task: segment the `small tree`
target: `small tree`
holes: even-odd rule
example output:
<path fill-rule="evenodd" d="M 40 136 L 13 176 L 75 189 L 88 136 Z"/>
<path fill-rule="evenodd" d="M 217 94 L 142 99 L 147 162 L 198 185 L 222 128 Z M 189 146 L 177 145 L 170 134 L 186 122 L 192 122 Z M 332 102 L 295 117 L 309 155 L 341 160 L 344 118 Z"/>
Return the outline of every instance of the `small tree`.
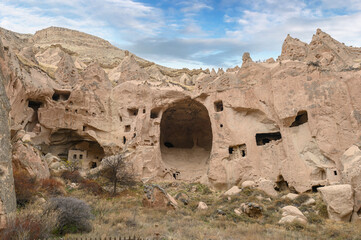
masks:
<path fill-rule="evenodd" d="M 134 177 L 134 175 L 126 168 L 126 164 L 124 160 L 125 153 L 121 153 L 121 154 L 114 155 L 107 157 L 103 158 L 102 162 L 103 168 L 100 172 L 101 175 L 109 180 L 113 185 L 113 191 L 112 195 L 114 196 L 116 193 L 117 184 L 130 186 L 135 184 Z"/>

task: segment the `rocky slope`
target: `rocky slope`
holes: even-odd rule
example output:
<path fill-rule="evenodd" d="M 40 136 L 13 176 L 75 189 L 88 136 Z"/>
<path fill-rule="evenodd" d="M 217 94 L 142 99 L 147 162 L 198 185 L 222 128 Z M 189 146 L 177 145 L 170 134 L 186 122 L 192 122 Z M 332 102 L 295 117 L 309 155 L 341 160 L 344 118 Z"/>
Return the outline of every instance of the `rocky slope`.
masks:
<path fill-rule="evenodd" d="M 282 53 L 277 60 L 270 59 L 261 63 L 254 63 L 248 54 L 244 54 L 242 67 L 224 70 L 205 70 L 171 69 L 154 64 L 113 46 L 109 42 L 90 35 L 67 29 L 51 27 L 40 31 L 33 35 L 21 35 L 4 29 L 0 29 L 0 39 L 3 45 L 4 58 L 0 58 L 0 66 L 5 78 L 4 83 L 11 106 L 11 127 L 14 144 L 14 162 L 26 166 L 30 173 L 42 177 L 48 176 L 47 165 L 43 155 L 50 154 L 61 159 L 80 159 L 84 170 L 97 167 L 104 156 L 118 153 L 126 148 L 131 152 L 128 159 L 135 174 L 144 181 L 155 180 L 170 180 L 197 181 L 221 188 L 229 187 L 250 180 L 260 183 L 267 180 L 277 188 L 284 186 L 302 192 L 341 182 L 344 169 L 340 160 L 345 150 L 360 141 L 361 108 L 360 83 L 361 65 L 361 49 L 346 46 L 318 29 L 309 44 L 288 36 L 283 44 Z"/>

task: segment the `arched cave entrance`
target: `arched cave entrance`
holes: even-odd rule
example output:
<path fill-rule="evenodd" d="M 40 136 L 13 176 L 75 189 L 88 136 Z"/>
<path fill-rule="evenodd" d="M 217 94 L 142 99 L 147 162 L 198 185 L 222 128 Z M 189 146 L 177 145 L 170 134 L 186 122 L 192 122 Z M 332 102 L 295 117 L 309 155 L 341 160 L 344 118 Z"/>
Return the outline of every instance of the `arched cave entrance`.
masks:
<path fill-rule="evenodd" d="M 170 107 L 163 113 L 160 126 L 160 148 L 163 162 L 167 168 L 170 176 L 176 179 L 189 180 L 193 180 L 203 175 L 207 170 L 207 166 L 212 147 L 212 133 L 211 124 L 207 109 L 200 103 L 194 100 L 187 99 L 177 102 Z"/>

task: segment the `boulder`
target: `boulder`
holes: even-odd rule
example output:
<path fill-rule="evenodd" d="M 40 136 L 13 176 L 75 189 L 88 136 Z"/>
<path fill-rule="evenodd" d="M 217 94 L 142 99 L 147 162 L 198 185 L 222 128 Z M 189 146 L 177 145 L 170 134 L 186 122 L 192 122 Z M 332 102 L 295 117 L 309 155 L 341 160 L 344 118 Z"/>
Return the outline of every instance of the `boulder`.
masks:
<path fill-rule="evenodd" d="M 250 202 L 248 203 L 243 203 L 241 204 L 239 209 L 236 210 L 244 213 L 250 217 L 257 218 L 261 216 L 262 216 L 262 212 L 263 208 L 259 204 Z"/>
<path fill-rule="evenodd" d="M 257 188 L 263 191 L 268 195 L 272 197 L 276 197 L 278 194 L 276 190 L 274 188 L 274 183 L 272 181 L 263 179 L 264 180 L 261 180 L 258 184 Z"/>
<path fill-rule="evenodd" d="M 25 134 L 24 135 L 21 140 L 24 142 L 31 142 L 31 135 L 27 133 Z"/>
<path fill-rule="evenodd" d="M 197 208 L 199 210 L 204 210 L 208 209 L 208 208 L 207 204 L 203 202 L 199 202 Z"/>
<path fill-rule="evenodd" d="M 222 194 L 225 196 L 230 196 L 235 195 L 241 192 L 242 190 L 237 187 L 239 186 L 234 186 L 228 190 L 224 193 Z"/>
<path fill-rule="evenodd" d="M 291 206 L 286 206 L 282 208 L 282 217 L 278 223 L 281 224 L 294 223 L 298 222 L 297 223 L 305 224 L 307 223 L 307 219 L 303 214 L 297 207 Z"/>
<path fill-rule="evenodd" d="M 353 219 L 357 220 L 361 217 L 358 213 L 361 209 L 361 151 L 359 147 L 355 145 L 350 146 L 343 154 L 341 158 L 342 171 L 341 172 L 341 179 L 342 183 L 349 184 L 351 185 L 354 191 L 354 210 L 355 214 L 353 214 Z"/>
<path fill-rule="evenodd" d="M 254 181 L 248 180 L 246 181 L 244 181 L 241 185 L 242 188 L 252 188 L 256 186 L 256 183 Z"/>
<path fill-rule="evenodd" d="M 315 199 L 311 198 L 307 199 L 304 203 L 303 201 L 302 205 L 306 205 L 306 206 L 315 204 L 316 203 Z"/>
<path fill-rule="evenodd" d="M 151 208 L 157 208 L 176 209 L 178 205 L 178 204 L 174 198 L 170 195 L 164 189 L 157 185 L 147 185 L 143 187 L 145 188 L 144 189 L 143 206 Z"/>
<path fill-rule="evenodd" d="M 327 210 L 330 218 L 337 221 L 343 221 L 347 222 L 351 220 L 353 210 L 354 202 L 353 195 L 353 191 L 351 185 L 348 184 L 336 185 L 317 188 L 327 206 Z"/>
<path fill-rule="evenodd" d="M 290 193 L 289 193 L 288 194 L 281 197 L 283 199 L 289 199 L 293 201 L 294 200 L 299 196 L 298 194 Z"/>
<path fill-rule="evenodd" d="M 49 167 L 46 161 L 42 159 L 40 151 L 28 143 L 24 143 L 21 141 L 17 141 L 13 146 L 12 156 L 13 164 L 16 169 L 23 169 L 27 171 L 31 175 L 29 176 L 35 177 L 39 179 L 45 179 L 50 177 Z"/>

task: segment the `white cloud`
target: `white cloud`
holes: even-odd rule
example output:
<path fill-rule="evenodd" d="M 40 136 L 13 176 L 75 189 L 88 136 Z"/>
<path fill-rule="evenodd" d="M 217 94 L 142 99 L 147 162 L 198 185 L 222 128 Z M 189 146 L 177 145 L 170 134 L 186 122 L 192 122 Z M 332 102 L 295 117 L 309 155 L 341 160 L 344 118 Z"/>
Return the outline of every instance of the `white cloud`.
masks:
<path fill-rule="evenodd" d="M 157 34 L 163 26 L 162 12 L 158 9 L 141 3 L 130 0 L 114 0 L 98 1 L 92 0 L 88 1 L 84 0 L 76 1 L 64 0 L 50 0 L 40 4 L 36 1 L 26 1 L 21 0 L 17 1 L 7 1 L 0 3 L 0 26 L 20 32 L 32 33 L 37 30 L 51 26 L 61 26 L 89 32 L 102 37 L 112 38 L 110 32 L 118 32 L 113 34 L 129 40 L 133 38 L 140 38 Z"/>
<path fill-rule="evenodd" d="M 321 28 L 336 39 L 350 45 L 360 45 L 361 31 L 361 2 L 354 0 L 337 1 L 333 0 L 308 1 L 298 0 L 247 0 L 243 1 L 235 0 L 224 0 L 220 1 L 208 0 L 181 1 L 167 0 L 156 1 L 152 4 L 146 4 L 136 0 L 49 0 L 40 2 L 33 0 L 1 0 L 0 5 L 0 26 L 17 32 L 30 33 L 52 25 L 71 28 L 86 32 L 106 39 L 125 49 L 129 49 L 141 57 L 169 66 L 186 67 L 214 66 L 227 67 L 241 63 L 242 54 L 246 51 L 257 58 L 277 57 L 280 53 L 283 41 L 288 33 L 306 42 L 310 41 L 317 28 Z M 216 22 L 217 17 L 221 19 L 223 15 L 223 23 Z"/>
<path fill-rule="evenodd" d="M 186 6 L 182 8 L 181 9 L 182 12 L 188 12 L 186 13 L 193 12 L 198 12 L 204 9 L 213 10 L 213 7 L 210 6 L 203 2 L 200 2 L 191 1 L 187 2 L 182 2 L 181 4 Z"/>

